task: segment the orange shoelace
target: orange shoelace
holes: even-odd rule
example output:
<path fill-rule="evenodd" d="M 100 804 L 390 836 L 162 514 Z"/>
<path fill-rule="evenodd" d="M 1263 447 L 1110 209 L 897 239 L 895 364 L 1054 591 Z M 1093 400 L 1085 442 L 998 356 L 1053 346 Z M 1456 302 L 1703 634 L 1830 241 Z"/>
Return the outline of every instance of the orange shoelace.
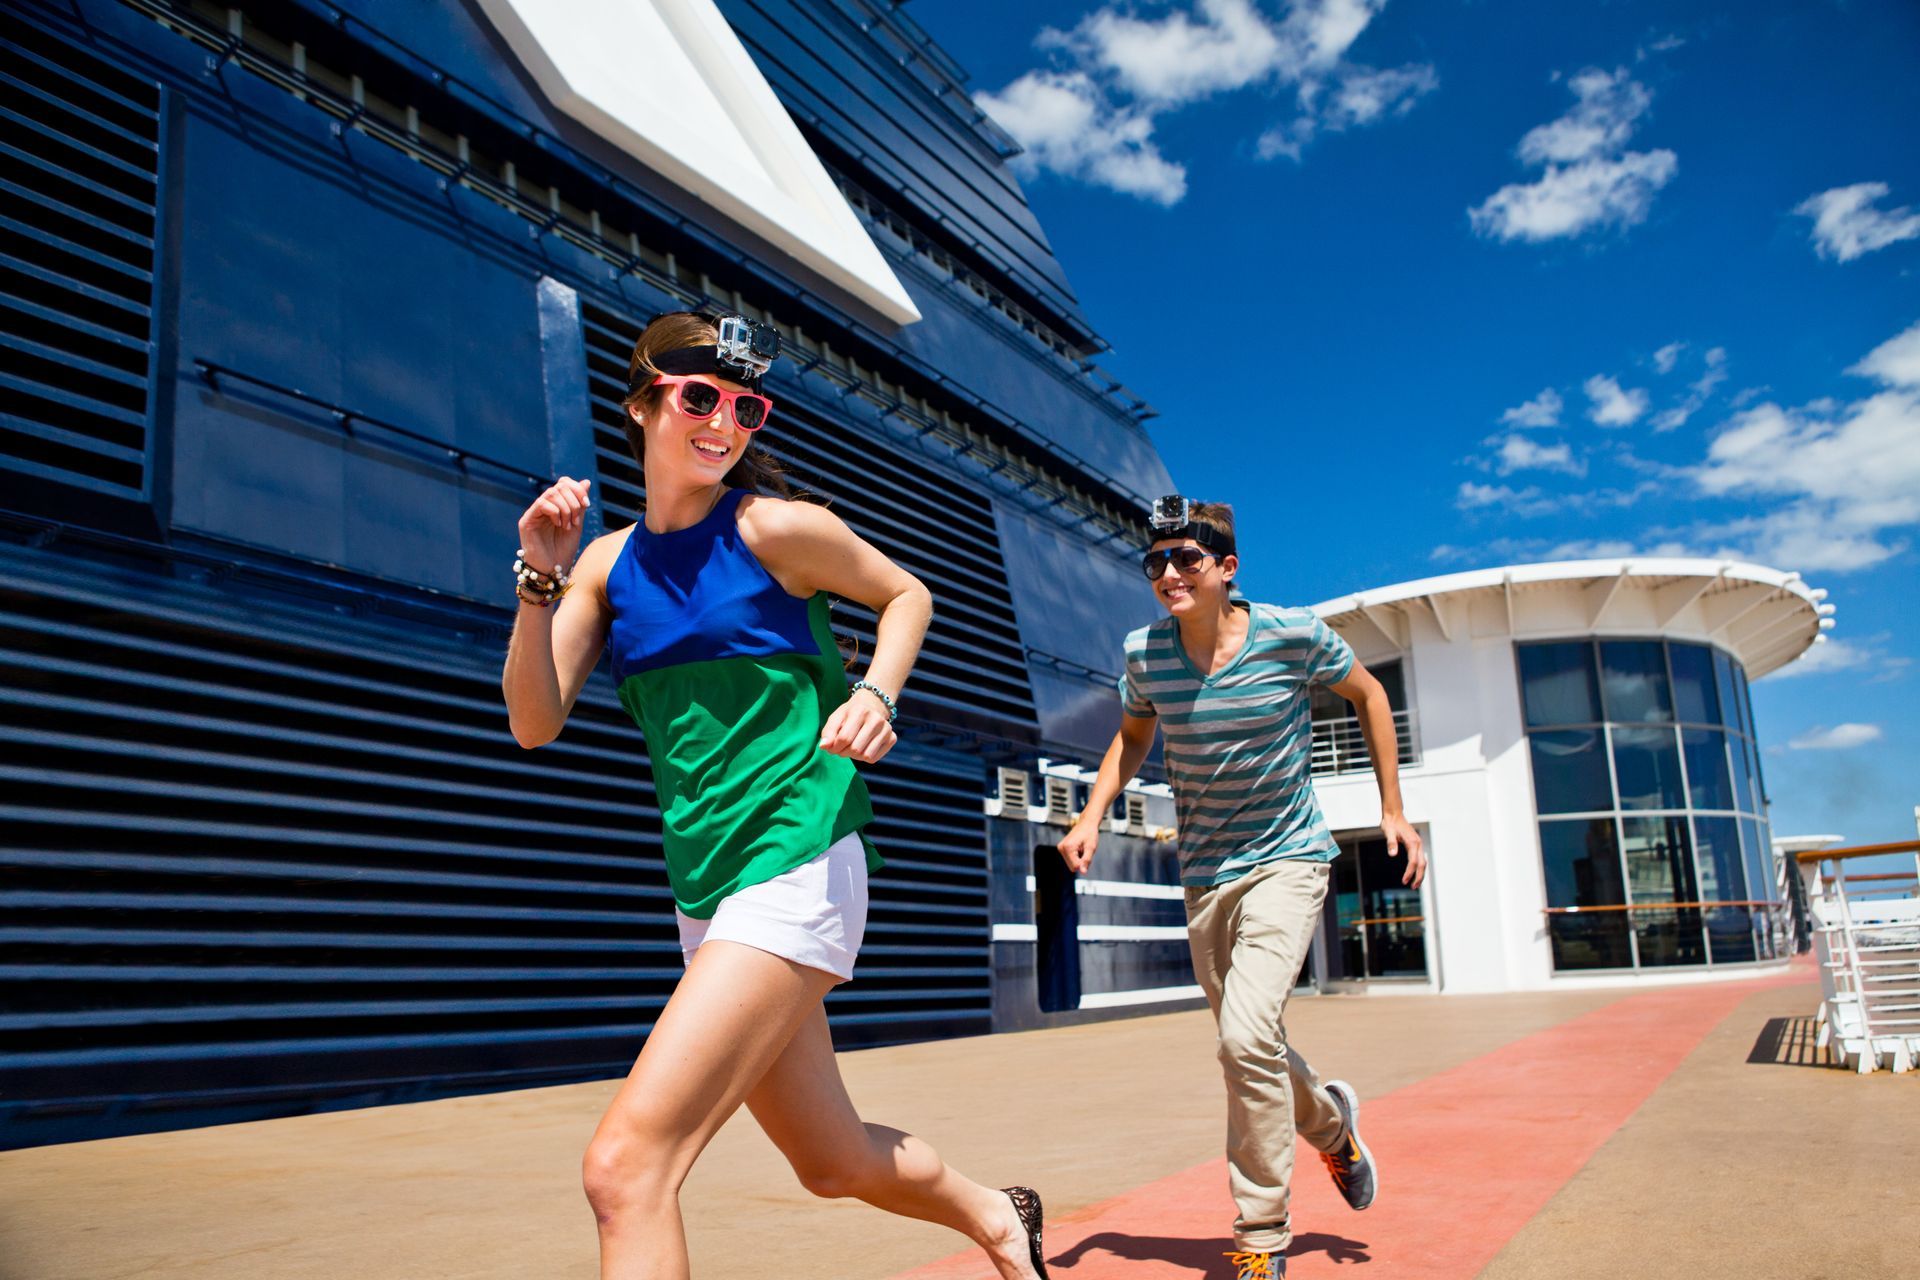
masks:
<path fill-rule="evenodd" d="M 1347 1172 L 1360 1158 L 1357 1146 L 1349 1139 L 1346 1145 L 1347 1149 L 1343 1156 L 1328 1152 L 1321 1152 L 1320 1157 L 1338 1187 L 1344 1191 L 1347 1186 Z"/>
<path fill-rule="evenodd" d="M 1276 1280 L 1277 1274 L 1272 1264 L 1274 1255 L 1269 1252 L 1231 1252 L 1225 1255 L 1237 1269 L 1235 1280 Z"/>

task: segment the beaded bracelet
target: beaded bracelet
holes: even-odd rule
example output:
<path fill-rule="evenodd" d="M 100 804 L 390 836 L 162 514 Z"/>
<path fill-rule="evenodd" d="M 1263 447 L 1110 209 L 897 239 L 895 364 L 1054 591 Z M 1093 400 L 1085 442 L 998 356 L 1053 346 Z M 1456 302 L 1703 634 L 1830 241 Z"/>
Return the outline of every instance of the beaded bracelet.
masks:
<path fill-rule="evenodd" d="M 893 699 L 885 692 L 876 686 L 863 679 L 851 686 L 851 693 L 863 690 L 871 692 L 882 701 L 887 711 L 889 724 L 893 722 L 897 714 L 896 706 Z"/>
<path fill-rule="evenodd" d="M 557 567 L 549 574 L 536 569 L 527 562 L 525 549 L 518 549 L 514 563 L 515 581 L 515 594 L 522 602 L 540 607 L 547 607 L 564 597 L 572 584 L 564 569 Z"/>

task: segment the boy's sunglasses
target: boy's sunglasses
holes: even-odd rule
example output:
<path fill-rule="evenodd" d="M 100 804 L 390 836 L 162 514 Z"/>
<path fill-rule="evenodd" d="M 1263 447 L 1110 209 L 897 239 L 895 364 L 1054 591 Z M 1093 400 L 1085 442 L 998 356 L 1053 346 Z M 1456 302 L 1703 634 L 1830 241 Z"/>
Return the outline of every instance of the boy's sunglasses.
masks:
<path fill-rule="evenodd" d="M 1214 558 L 1213 554 L 1199 548 L 1182 546 L 1176 548 L 1151 550 L 1144 554 L 1141 563 L 1148 581 L 1159 581 L 1170 561 L 1182 574 L 1190 574 L 1198 570 L 1206 560 Z"/>
<path fill-rule="evenodd" d="M 662 375 L 656 377 L 656 385 L 676 388 L 679 411 L 697 420 L 709 419 L 725 404 L 731 406 L 734 421 L 742 431 L 753 432 L 764 426 L 772 412 L 772 400 L 757 393 L 728 391 L 688 375 Z"/>

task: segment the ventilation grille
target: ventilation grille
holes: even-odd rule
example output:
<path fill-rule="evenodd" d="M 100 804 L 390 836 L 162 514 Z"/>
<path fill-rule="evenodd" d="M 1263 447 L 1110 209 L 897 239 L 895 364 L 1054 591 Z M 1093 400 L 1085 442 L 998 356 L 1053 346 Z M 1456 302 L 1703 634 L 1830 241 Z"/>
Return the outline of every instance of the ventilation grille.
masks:
<path fill-rule="evenodd" d="M 998 791 L 1001 808 L 999 816 L 1017 820 L 1025 820 L 1030 802 L 1030 777 L 1025 771 L 1002 767 L 998 771 Z"/>
<path fill-rule="evenodd" d="M 1145 834 L 1147 825 L 1147 805 L 1145 797 L 1136 793 L 1128 792 L 1123 795 L 1124 805 L 1124 830 L 1134 834 Z"/>
<path fill-rule="evenodd" d="M 120 497 L 143 498 L 146 492 L 147 435 L 159 126 L 159 91 L 15 17 L 9 18 L 0 51 L 0 272 L 0 468 Z"/>
<path fill-rule="evenodd" d="M 1009 596 L 997 584 L 1000 551 L 991 501 L 961 479 L 907 456 L 890 442 L 851 432 L 789 400 L 782 400 L 761 443 L 787 467 L 797 488 L 827 500 L 852 529 L 925 583 L 936 598 L 936 613 L 909 687 L 908 713 L 949 721 L 990 717 L 1004 734 L 1025 739 L 1036 721 L 1022 644 Z M 587 304 L 583 311 L 602 512 L 610 529 L 636 522 L 643 505 L 643 480 L 625 441 L 623 408 L 628 359 L 642 324 Z M 833 628 L 870 656 L 874 640 L 873 615 L 857 605 L 837 605 Z"/>
<path fill-rule="evenodd" d="M 350 621 L 322 607 L 242 620 L 217 592 L 188 587 L 121 596 L 91 586 L 70 599 L 6 588 L 0 597 L 0 976 L 10 996 L 0 1020 L 0 1125 L 26 1143 L 623 1073 L 682 969 L 642 741 L 597 676 L 557 743 L 530 754 L 513 745 L 498 696 L 498 645 Z M 830 997 L 827 1008 L 844 1044 L 985 1032 L 990 1014 L 985 843 L 978 765 L 962 757 L 904 754 L 866 772 L 880 817 L 869 831 L 889 861 L 873 882 L 874 906 L 857 982 Z M 33 564 L 11 564 L 6 580 L 36 583 Z"/>
<path fill-rule="evenodd" d="M 1074 784 L 1067 778 L 1047 777 L 1044 781 L 1045 793 L 1046 822 L 1070 825 L 1075 817 Z"/>

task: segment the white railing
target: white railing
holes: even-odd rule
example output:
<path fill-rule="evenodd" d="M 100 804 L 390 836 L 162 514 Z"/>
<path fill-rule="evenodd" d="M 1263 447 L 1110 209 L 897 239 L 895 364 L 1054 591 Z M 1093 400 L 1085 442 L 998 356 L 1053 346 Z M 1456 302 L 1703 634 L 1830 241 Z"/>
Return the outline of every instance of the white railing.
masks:
<path fill-rule="evenodd" d="M 1811 909 L 1815 950 L 1821 969 L 1823 1001 L 1818 1017 L 1817 1045 L 1826 1048 L 1835 1061 L 1866 1074 L 1877 1070 L 1883 1057 L 1896 1074 L 1910 1070 L 1920 1061 L 1920 842 L 1807 851 L 1796 855 Z M 1904 852 L 1916 854 L 1916 873 L 1848 874 L 1845 863 L 1852 858 Z"/>
<path fill-rule="evenodd" d="M 1311 727 L 1311 769 L 1314 776 L 1325 776 L 1372 769 L 1359 718 L 1350 716 L 1336 719 L 1314 720 Z M 1399 764 L 1403 767 L 1419 764 L 1420 748 L 1413 713 L 1408 709 L 1393 712 Z"/>

